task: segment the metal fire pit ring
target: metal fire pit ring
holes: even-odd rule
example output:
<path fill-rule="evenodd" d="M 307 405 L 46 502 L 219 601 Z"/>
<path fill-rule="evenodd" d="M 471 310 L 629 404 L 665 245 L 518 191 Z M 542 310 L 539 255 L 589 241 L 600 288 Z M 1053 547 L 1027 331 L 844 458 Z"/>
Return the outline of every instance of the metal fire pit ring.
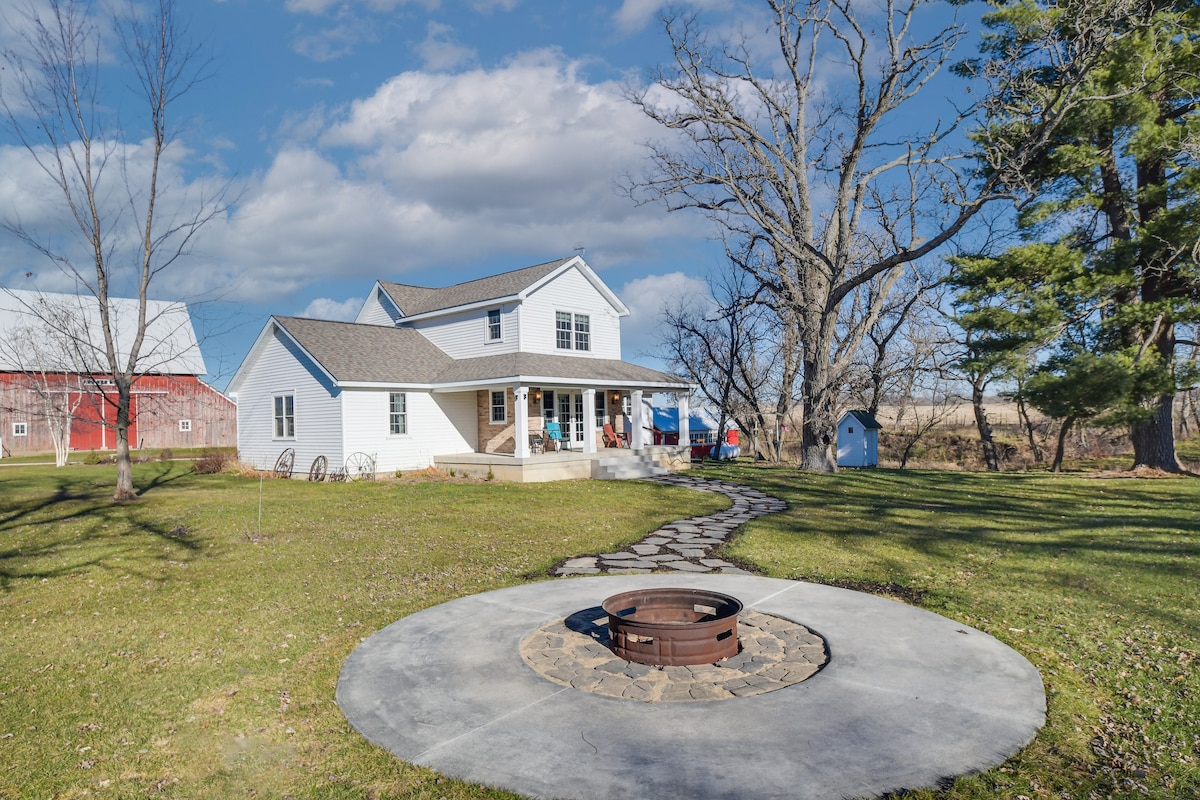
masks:
<path fill-rule="evenodd" d="M 738 655 L 737 616 L 744 606 L 738 599 L 722 593 L 692 588 L 648 588 L 625 592 L 608 597 L 600 606 L 607 614 L 612 649 L 615 655 L 628 661 L 659 666 L 679 666 L 709 664 Z"/>

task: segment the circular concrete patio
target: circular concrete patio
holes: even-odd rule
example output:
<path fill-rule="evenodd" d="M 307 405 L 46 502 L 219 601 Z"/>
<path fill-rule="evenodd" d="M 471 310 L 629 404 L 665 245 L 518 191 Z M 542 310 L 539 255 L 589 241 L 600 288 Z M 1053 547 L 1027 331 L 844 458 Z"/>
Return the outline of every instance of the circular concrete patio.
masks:
<path fill-rule="evenodd" d="M 902 789 L 939 785 L 949 779 L 995 766 L 1033 739 L 1045 719 L 1045 695 L 1039 674 L 1025 658 L 985 633 L 929 612 L 871 595 L 819 585 L 742 575 L 673 575 L 652 574 L 569 579 L 537 583 L 461 598 L 401 619 L 363 642 L 343 666 L 336 699 L 352 725 L 371 741 L 403 759 L 467 781 L 506 789 L 529 797 L 598 800 L 660 798 L 812 798 L 871 797 Z M 609 595 L 649 586 L 690 586 L 734 595 L 748 608 L 798 622 L 826 639 L 830 660 L 820 672 L 803 682 L 763 694 L 712 702 L 652 703 L 601 696 L 556 684 L 539 675 L 521 659 L 520 642 L 541 625 L 600 604 Z"/>

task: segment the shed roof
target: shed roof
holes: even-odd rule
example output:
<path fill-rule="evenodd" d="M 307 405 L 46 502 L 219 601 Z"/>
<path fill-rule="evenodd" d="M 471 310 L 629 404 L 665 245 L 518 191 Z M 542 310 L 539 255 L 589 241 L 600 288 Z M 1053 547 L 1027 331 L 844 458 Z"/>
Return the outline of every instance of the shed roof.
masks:
<path fill-rule="evenodd" d="M 866 430 L 881 430 L 882 426 L 870 413 L 865 410 L 850 410 L 843 417 L 843 421 L 848 417 L 854 417 Z"/>

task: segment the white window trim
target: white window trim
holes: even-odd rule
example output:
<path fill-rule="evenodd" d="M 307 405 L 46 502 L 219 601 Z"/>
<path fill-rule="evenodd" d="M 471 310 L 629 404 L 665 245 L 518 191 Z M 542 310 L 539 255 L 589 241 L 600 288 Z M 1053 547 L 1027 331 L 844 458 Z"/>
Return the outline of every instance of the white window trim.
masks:
<path fill-rule="evenodd" d="M 574 315 L 570 312 L 556 310 L 554 320 L 555 349 L 563 351 L 570 351 L 574 349 Z M 565 329 L 559 328 L 559 314 L 569 317 L 569 327 Z M 566 333 L 567 347 L 562 347 L 559 343 L 561 333 Z"/>
<path fill-rule="evenodd" d="M 563 311 L 556 309 L 554 321 L 555 349 L 560 351 L 581 352 L 591 353 L 594 349 L 593 344 L 593 333 L 591 323 L 591 318 L 594 314 Z M 570 317 L 570 329 L 559 329 L 559 314 Z M 569 347 L 559 346 L 559 333 L 567 333 Z M 581 319 L 587 320 L 587 331 L 583 332 L 577 329 Z M 586 337 L 588 346 L 585 348 L 579 347 L 580 337 Z"/>
<path fill-rule="evenodd" d="M 575 313 L 573 319 L 573 349 L 579 352 L 591 352 L 591 333 L 590 314 L 585 314 Z M 581 331 L 579 327 L 581 318 L 586 320 L 587 331 Z M 586 337 L 587 346 L 583 347 L 579 346 L 582 337 Z"/>
<path fill-rule="evenodd" d="M 192 432 L 192 420 L 188 419 L 180 419 L 178 424 L 179 428 L 178 427 L 179 432 Z"/>
<path fill-rule="evenodd" d="M 489 418 L 490 424 L 497 425 L 508 423 L 508 413 L 507 390 L 490 390 L 488 395 L 489 401 Z M 501 394 L 504 399 L 501 406 L 495 405 L 495 394 Z M 497 420 L 494 413 L 497 408 L 501 408 L 503 415 L 503 419 Z"/>
<path fill-rule="evenodd" d="M 13 437 L 24 437 L 28 436 L 28 423 L 23 421 L 21 422 L 12 422 L 12 433 Z"/>
<path fill-rule="evenodd" d="M 504 331 L 503 314 L 501 309 L 489 309 L 485 315 L 485 343 L 496 343 L 504 341 Z M 497 321 L 496 325 L 499 335 L 494 337 L 492 335 L 491 313 L 497 314 Z"/>
<path fill-rule="evenodd" d="M 296 438 L 296 404 L 294 391 L 276 393 L 272 395 L 271 417 L 272 433 L 272 439 L 280 441 L 294 441 Z M 290 435 L 284 433 L 280 435 L 276 435 L 277 430 L 276 421 L 281 418 L 275 414 L 277 398 L 286 398 L 288 397 L 292 398 L 292 411 L 291 415 L 292 429 Z M 286 419 L 288 415 L 284 414 L 282 418 Z"/>
<path fill-rule="evenodd" d="M 407 406 L 407 392 L 389 392 L 388 397 L 388 406 L 387 435 L 392 438 L 406 438 L 411 436 L 408 424 L 409 419 L 409 414 Z M 392 398 L 397 395 L 403 397 L 404 409 L 401 413 L 392 411 Z M 404 431 L 395 433 L 392 429 L 392 419 L 394 415 L 398 416 L 402 418 Z"/>

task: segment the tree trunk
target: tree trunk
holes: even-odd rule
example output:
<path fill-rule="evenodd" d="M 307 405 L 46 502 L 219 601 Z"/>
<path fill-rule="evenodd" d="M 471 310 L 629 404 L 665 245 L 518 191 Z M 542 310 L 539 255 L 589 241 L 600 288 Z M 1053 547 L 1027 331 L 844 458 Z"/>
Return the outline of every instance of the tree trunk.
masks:
<path fill-rule="evenodd" d="M 998 472 L 1000 467 L 992 430 L 990 423 L 987 418 L 983 403 L 983 388 L 977 383 L 972 384 L 972 404 L 977 428 L 980 436 L 987 471 Z"/>
<path fill-rule="evenodd" d="M 1044 458 L 1040 447 L 1037 441 L 1035 429 L 1024 401 L 1018 396 L 1017 403 L 1018 414 L 1027 437 L 1034 458 L 1034 462 L 1039 464 L 1043 462 Z"/>
<path fill-rule="evenodd" d="M 1058 434 L 1055 455 L 1051 467 L 1051 472 L 1056 473 L 1061 472 L 1062 465 L 1065 453 L 1065 442 L 1071 428 L 1076 420 L 1075 416 L 1069 416 L 1063 420 Z"/>
<path fill-rule="evenodd" d="M 801 443 L 801 469 L 807 471 L 831 473 L 836 471 L 836 462 L 833 456 L 832 448 L 835 437 L 835 424 L 833 420 L 833 397 L 827 382 L 828 370 L 818 357 L 814 359 L 805 359 L 802 383 L 803 413 Z"/>
<path fill-rule="evenodd" d="M 137 499 L 133 484 L 129 436 L 131 395 L 131 381 L 117 376 L 116 381 L 117 386 L 116 441 L 117 485 L 113 498 L 116 502 Z"/>
<path fill-rule="evenodd" d="M 1173 422 L 1173 411 L 1174 395 L 1165 395 L 1159 399 L 1159 404 L 1151 420 L 1133 425 L 1131 431 L 1131 439 L 1134 449 L 1134 468 L 1143 467 L 1162 470 L 1171 473 L 1180 473 L 1184 471 L 1176 456 Z"/>

